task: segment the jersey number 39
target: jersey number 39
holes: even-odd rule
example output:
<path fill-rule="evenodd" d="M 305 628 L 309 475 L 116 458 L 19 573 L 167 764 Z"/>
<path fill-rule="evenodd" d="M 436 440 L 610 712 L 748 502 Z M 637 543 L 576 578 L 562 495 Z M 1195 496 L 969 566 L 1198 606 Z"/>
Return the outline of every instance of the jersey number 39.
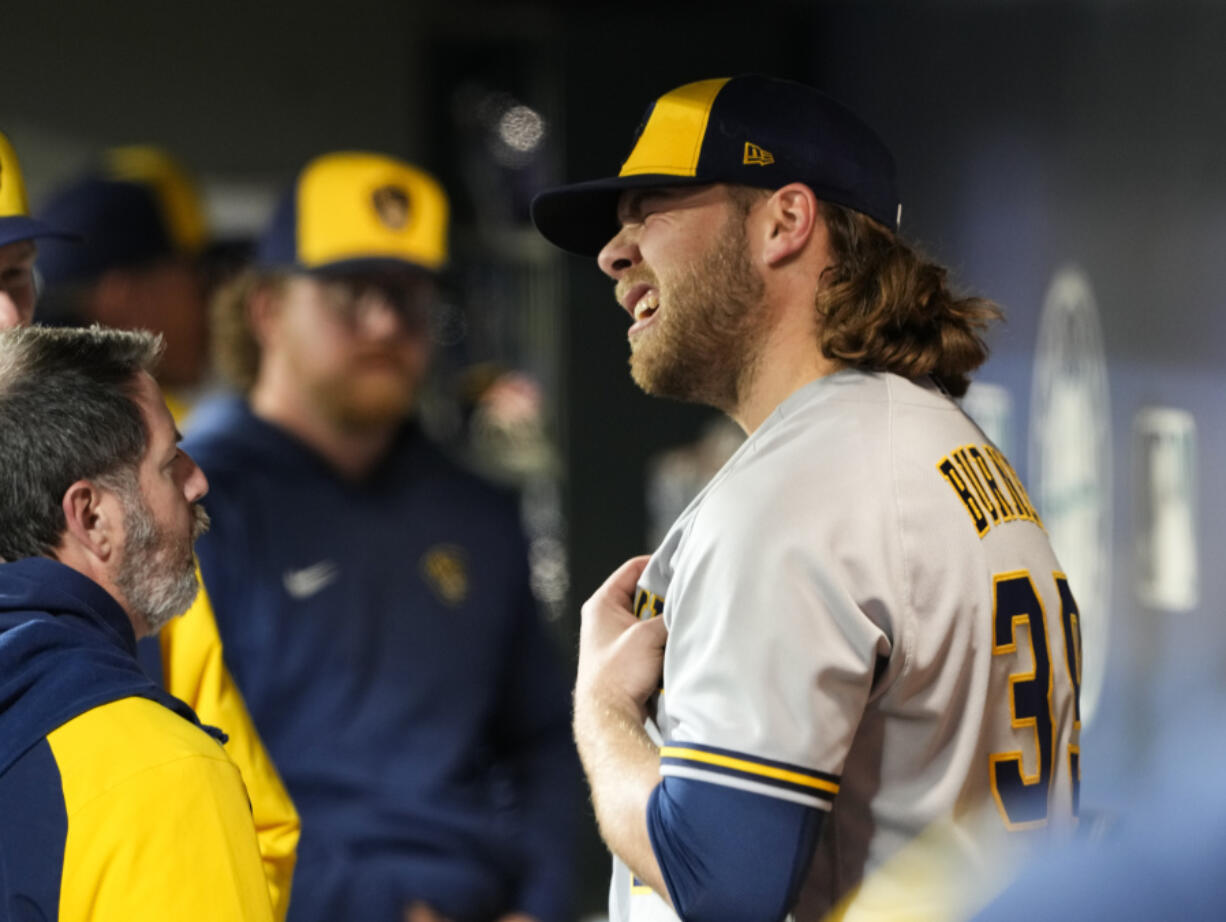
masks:
<path fill-rule="evenodd" d="M 990 754 L 989 769 L 992 792 L 1007 828 L 1017 830 L 1041 827 L 1047 823 L 1050 786 L 1062 753 L 1057 752 L 1057 730 L 1054 693 L 1055 674 L 1063 673 L 1071 685 L 1076 729 L 1080 728 L 1079 697 L 1081 678 L 1081 641 L 1078 610 L 1064 573 L 1052 573 L 1060 606 L 1060 627 L 1064 642 L 1063 668 L 1053 662 L 1047 613 L 1028 570 L 998 574 L 994 580 L 993 655 L 1012 655 L 1018 652 L 1019 628 L 1026 627 L 1032 656 L 1020 658 L 1022 663 L 1033 663 L 1032 671 L 1010 675 L 1009 695 L 1013 729 L 1032 731 L 1038 764 L 1027 774 L 1022 749 Z M 1080 770 L 1076 732 L 1067 753 L 1072 790 L 1074 816 L 1078 809 Z"/>

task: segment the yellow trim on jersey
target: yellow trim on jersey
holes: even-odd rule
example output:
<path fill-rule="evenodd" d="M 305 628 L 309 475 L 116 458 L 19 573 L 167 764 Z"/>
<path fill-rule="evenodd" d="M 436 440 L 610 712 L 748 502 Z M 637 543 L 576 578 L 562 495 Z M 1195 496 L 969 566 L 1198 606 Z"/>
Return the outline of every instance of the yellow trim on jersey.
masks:
<path fill-rule="evenodd" d="M 619 175 L 660 174 L 691 177 L 695 175 L 712 107 L 717 95 L 730 78 L 722 78 L 695 82 L 680 87 L 659 98 L 653 107 L 646 124 L 631 153 L 622 166 Z"/>
<path fill-rule="evenodd" d="M 833 795 L 839 792 L 839 784 L 816 778 L 803 773 L 766 765 L 743 759 L 726 756 L 689 748 L 665 746 L 660 749 L 660 758 L 678 758 L 693 762 L 705 763 L 733 769 L 750 774 L 756 775 L 828 792 Z"/>

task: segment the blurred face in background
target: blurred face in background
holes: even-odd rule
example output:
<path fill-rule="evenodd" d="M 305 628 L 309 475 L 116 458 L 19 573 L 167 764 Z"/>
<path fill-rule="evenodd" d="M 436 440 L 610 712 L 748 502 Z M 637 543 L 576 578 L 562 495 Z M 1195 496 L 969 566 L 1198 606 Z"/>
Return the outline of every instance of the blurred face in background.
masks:
<path fill-rule="evenodd" d="M 293 275 L 287 280 L 262 340 L 262 366 L 279 363 L 302 397 L 339 429 L 358 431 L 395 425 L 409 414 L 426 373 L 429 355 L 429 310 L 437 294 L 433 280 L 421 272 L 406 268 L 325 275 Z"/>
<path fill-rule="evenodd" d="M 32 321 L 37 293 L 34 271 L 34 267 L 37 251 L 35 244 L 29 241 L 18 241 L 0 246 L 0 330 L 28 324 Z"/>
<path fill-rule="evenodd" d="M 186 257 L 161 260 L 150 265 L 107 271 L 94 285 L 87 307 L 90 320 L 122 329 L 145 329 L 163 334 L 167 346 L 157 373 L 159 381 L 168 387 L 187 387 L 199 383 L 207 368 L 207 316 L 202 278 L 194 262 Z"/>

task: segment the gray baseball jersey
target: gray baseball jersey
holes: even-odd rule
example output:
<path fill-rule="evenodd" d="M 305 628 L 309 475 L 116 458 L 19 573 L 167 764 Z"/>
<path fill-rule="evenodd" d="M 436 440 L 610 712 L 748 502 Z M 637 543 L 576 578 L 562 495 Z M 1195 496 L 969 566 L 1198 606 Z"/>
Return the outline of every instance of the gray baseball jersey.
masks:
<path fill-rule="evenodd" d="M 967 863 L 982 860 L 985 828 L 1017 832 L 1072 822 L 1077 810 L 1080 638 L 1076 605 L 1033 506 L 1011 466 L 951 399 L 933 385 L 888 374 L 846 370 L 810 383 L 786 399 L 719 472 L 677 520 L 643 574 L 635 602 L 640 617 L 663 615 L 669 630 L 656 723 L 663 772 L 805 804 L 829 812 L 794 916 L 816 920 L 925 830 L 939 825 Z M 618 922 L 676 918 L 616 861 L 610 915 Z"/>

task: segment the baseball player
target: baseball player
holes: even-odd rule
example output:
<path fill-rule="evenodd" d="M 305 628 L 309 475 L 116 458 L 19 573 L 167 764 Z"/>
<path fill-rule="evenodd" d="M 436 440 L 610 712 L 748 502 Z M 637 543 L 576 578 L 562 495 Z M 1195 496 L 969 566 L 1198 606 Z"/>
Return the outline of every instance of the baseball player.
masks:
<path fill-rule="evenodd" d="M 15 152 L 7 137 L 0 133 L 0 330 L 29 324 L 33 316 L 39 285 L 35 268 L 37 253 L 36 240 L 51 238 L 72 239 L 72 235 L 30 217 L 24 181 Z"/>
<path fill-rule="evenodd" d="M 37 264 L 47 286 L 42 312 L 47 319 L 71 325 L 97 323 L 121 329 L 146 329 L 163 334 L 167 347 L 157 375 L 177 422 L 184 422 L 204 381 L 207 365 L 207 330 L 201 258 L 208 234 L 203 205 L 189 172 L 168 152 L 158 147 L 136 146 L 109 149 L 85 170 L 53 189 L 36 214 L 47 222 L 79 234 L 83 242 L 72 246 L 53 243 L 43 247 Z"/>
<path fill-rule="evenodd" d="M 647 393 L 714 405 L 740 424 L 749 438 L 678 519 L 654 554 L 620 566 L 584 606 L 573 724 L 603 836 L 616 857 L 610 909 L 616 919 L 706 919 L 859 918 L 892 909 L 870 894 L 900 894 L 902 860 L 921 835 L 939 827 L 957 866 L 974 867 L 994 842 L 1072 823 L 1077 811 L 1079 632 L 1076 603 L 1026 492 L 1009 463 L 953 401 L 987 353 L 980 334 L 999 312 L 990 302 L 951 294 L 944 269 L 920 256 L 897 235 L 900 210 L 893 157 L 875 133 L 848 110 L 806 86 L 756 75 L 685 84 L 655 100 L 617 177 L 545 191 L 532 205 L 535 225 L 555 245 L 597 259 L 630 318 L 631 374 Z M 922 912 L 925 896 L 902 888 L 902 905 Z M 897 887 L 868 886 L 893 874 Z"/>
<path fill-rule="evenodd" d="M 447 256 L 448 199 L 440 183 L 421 169 L 384 154 L 340 150 L 315 157 L 301 168 L 259 239 L 255 265 L 220 290 L 214 306 L 216 354 L 225 374 L 242 392 L 205 406 L 184 445 L 209 476 L 212 538 L 197 551 L 228 665 L 302 815 L 302 835 L 290 922 L 408 919 L 412 922 L 566 922 L 572 871 L 571 828 L 579 779 L 570 737 L 567 686 L 532 598 L 526 549 L 513 498 L 459 468 L 428 440 L 412 413 L 430 352 L 429 312 Z"/>

